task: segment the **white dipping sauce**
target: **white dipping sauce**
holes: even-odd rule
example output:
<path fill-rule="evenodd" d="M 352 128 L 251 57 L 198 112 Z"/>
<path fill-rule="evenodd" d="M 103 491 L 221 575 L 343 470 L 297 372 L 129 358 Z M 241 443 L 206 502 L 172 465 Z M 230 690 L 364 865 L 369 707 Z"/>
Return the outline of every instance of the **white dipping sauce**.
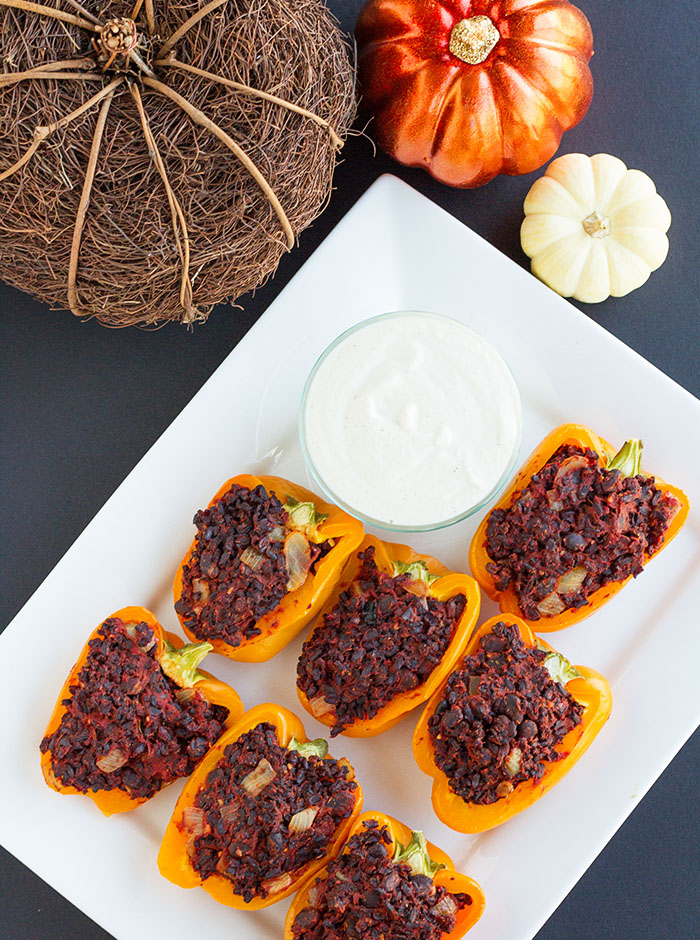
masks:
<path fill-rule="evenodd" d="M 458 321 L 432 314 L 407 312 L 370 319 L 339 339 L 319 361 L 307 384 L 302 417 L 305 445 L 314 471 L 327 490 L 349 509 L 387 526 L 426 527 L 453 519 L 483 502 L 512 467 L 520 441 L 521 413 L 519 393 L 508 368 L 496 351 L 477 334 Z"/>

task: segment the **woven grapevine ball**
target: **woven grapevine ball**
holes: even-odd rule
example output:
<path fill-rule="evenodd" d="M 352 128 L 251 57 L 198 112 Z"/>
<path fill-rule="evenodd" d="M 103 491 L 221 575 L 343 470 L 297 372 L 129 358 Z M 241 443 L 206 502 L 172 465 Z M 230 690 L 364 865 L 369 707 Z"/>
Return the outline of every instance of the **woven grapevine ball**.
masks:
<path fill-rule="evenodd" d="M 171 320 L 188 324 L 205 319 L 214 304 L 238 297 L 262 283 L 328 201 L 336 157 L 355 115 L 354 73 L 346 40 L 320 0 L 0 0 L 0 278 L 46 302 L 111 326 L 154 325 Z"/>

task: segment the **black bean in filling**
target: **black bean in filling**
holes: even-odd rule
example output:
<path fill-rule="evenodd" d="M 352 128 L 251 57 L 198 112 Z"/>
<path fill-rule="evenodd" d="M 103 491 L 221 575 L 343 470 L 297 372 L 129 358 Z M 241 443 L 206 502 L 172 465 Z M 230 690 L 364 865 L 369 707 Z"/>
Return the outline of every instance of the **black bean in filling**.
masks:
<path fill-rule="evenodd" d="M 478 652 L 465 658 L 460 668 L 450 675 L 438 704 L 429 721 L 429 732 L 436 764 L 447 775 L 451 789 L 469 803 L 490 804 L 508 795 L 519 782 L 541 779 L 547 764 L 565 756 L 555 749 L 567 733 L 579 724 L 584 709 L 549 672 L 544 663 L 548 652 L 526 646 L 515 626 L 499 623 L 481 638 Z"/>
<path fill-rule="evenodd" d="M 412 690 L 424 682 L 441 661 L 454 635 L 457 622 L 464 612 L 467 598 L 461 594 L 444 601 L 412 593 L 412 580 L 409 574 L 394 576 L 379 570 L 374 560 L 374 546 L 357 555 L 363 562 L 351 587 L 340 595 L 337 603 L 327 614 L 304 645 L 297 667 L 298 685 L 306 695 L 313 710 L 333 712 L 335 719 L 330 735 L 336 735 L 353 722 L 370 718 L 397 695 Z"/>
<path fill-rule="evenodd" d="M 353 813 L 357 784 L 348 778 L 348 764 L 331 758 L 307 757 L 280 745 L 273 725 L 265 721 L 226 747 L 223 758 L 209 774 L 191 809 L 185 811 L 184 828 L 190 832 L 189 854 L 193 867 L 205 879 L 216 872 L 230 880 L 236 892 L 248 902 L 256 897 L 265 898 L 269 893 L 285 889 L 307 864 L 324 856 L 340 824 Z"/>
<path fill-rule="evenodd" d="M 62 785 L 74 787 L 81 792 L 120 789 L 134 799 L 151 797 L 165 785 L 192 772 L 196 764 L 222 732 L 228 713 L 226 708 L 210 703 L 196 690 L 182 690 L 163 673 L 156 658 L 157 646 L 152 629 L 145 623 L 125 625 L 119 618 L 110 618 L 103 623 L 97 635 L 89 641 L 89 654 L 64 703 L 67 707 L 57 731 L 41 740 L 41 753 L 51 750 L 53 774 Z"/>
<path fill-rule="evenodd" d="M 436 886 L 431 877 L 422 874 L 414 875 L 407 864 L 394 862 L 389 855 L 390 836 L 386 826 L 379 827 L 375 820 L 364 821 L 364 830 L 350 838 L 345 852 L 328 864 L 328 877 L 315 883 L 310 892 L 310 904 L 298 913 L 292 924 L 292 934 L 295 940 L 439 940 L 454 929 L 457 911 L 472 903 L 472 899 L 465 893 L 452 894 L 443 886 Z"/>
<path fill-rule="evenodd" d="M 654 478 L 641 475 L 626 477 L 617 470 L 608 471 L 598 466 L 598 455 L 592 450 L 570 445 L 560 447 L 515 499 L 509 508 L 492 510 L 487 525 L 486 550 L 492 561 L 486 565 L 498 591 L 514 589 L 523 616 L 533 620 L 585 605 L 592 593 L 608 583 L 636 576 L 642 571 L 645 555 L 651 555 L 660 548 L 671 520 L 679 508 L 678 500 L 655 487 Z"/>

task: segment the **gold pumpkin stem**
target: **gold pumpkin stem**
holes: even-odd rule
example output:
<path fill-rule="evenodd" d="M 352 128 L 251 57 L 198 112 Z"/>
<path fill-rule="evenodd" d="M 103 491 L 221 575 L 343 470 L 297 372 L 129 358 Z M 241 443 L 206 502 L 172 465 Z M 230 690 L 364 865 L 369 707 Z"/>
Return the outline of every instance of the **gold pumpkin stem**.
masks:
<path fill-rule="evenodd" d="M 94 179 L 98 157 L 107 117 L 116 87 L 124 80 L 120 78 L 108 85 L 109 93 L 104 98 L 97 120 L 83 186 L 75 221 L 69 266 L 67 287 L 69 307 L 72 313 L 78 316 L 83 315 L 78 306 L 77 289 L 77 272 L 80 248 L 85 220 L 89 206 L 92 187 Z"/>
<path fill-rule="evenodd" d="M 500 33 L 491 19 L 485 15 L 477 15 L 457 22 L 451 32 L 449 42 L 449 51 L 466 64 L 477 65 L 483 63 L 488 57 L 500 38 Z"/>
<path fill-rule="evenodd" d="M 143 84 L 159 92 L 179 106 L 193 121 L 211 132 L 234 153 L 255 180 L 271 204 L 285 233 L 288 250 L 294 246 L 294 233 L 290 222 L 276 194 L 264 176 L 253 161 L 237 143 L 220 127 L 186 99 L 165 84 L 155 79 L 144 77 Z"/>
<path fill-rule="evenodd" d="M 69 13 L 41 4 L 30 2 L 30 0 L 0 0 L 0 6 L 4 6 L 44 15 L 95 32 L 99 32 L 100 26 L 87 20 Z"/>
<path fill-rule="evenodd" d="M 336 150 L 342 149 L 344 143 L 329 123 L 318 115 L 287 100 L 245 84 L 218 75 L 183 62 L 172 56 L 156 60 L 155 65 L 174 67 L 200 76 L 255 97 L 267 100 L 289 110 L 306 117 L 321 127 L 328 131 L 332 143 Z"/>
<path fill-rule="evenodd" d="M 190 263 L 190 249 L 189 236 L 185 216 L 170 183 L 165 166 L 159 151 L 146 114 L 139 89 L 136 84 L 131 84 L 130 89 L 138 110 L 148 149 L 163 182 L 171 212 L 173 232 L 182 269 L 180 293 L 180 303 L 186 313 L 182 321 L 188 325 L 197 318 L 198 310 L 193 304 L 193 294 L 192 283 L 189 275 Z"/>
<path fill-rule="evenodd" d="M 588 235 L 594 238 L 602 238 L 607 237 L 610 233 L 610 220 L 596 210 L 584 219 L 581 224 Z"/>

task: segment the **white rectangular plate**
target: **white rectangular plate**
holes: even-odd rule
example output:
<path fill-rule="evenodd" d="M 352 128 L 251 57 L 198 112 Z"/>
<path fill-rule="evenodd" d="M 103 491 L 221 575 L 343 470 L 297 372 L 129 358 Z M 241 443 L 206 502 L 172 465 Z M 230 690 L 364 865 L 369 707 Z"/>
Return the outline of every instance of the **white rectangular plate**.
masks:
<path fill-rule="evenodd" d="M 700 427 L 700 402 L 449 215 L 391 176 L 378 180 L 326 240 L 122 484 L 0 638 L 5 703 L 12 703 L 12 720 L 0 724 L 0 839 L 10 851 L 120 940 L 150 940 L 155 935 L 184 940 L 203 935 L 209 940 L 281 940 L 286 901 L 257 914 L 220 907 L 201 890 L 184 891 L 163 880 L 156 869 L 157 847 L 182 784 L 171 787 L 134 812 L 106 820 L 88 799 L 60 796 L 46 787 L 40 774 L 38 745 L 61 684 L 92 629 L 114 610 L 133 603 L 152 608 L 167 628 L 177 628 L 170 590 L 176 566 L 193 536 L 192 516 L 228 477 L 243 471 L 271 472 L 305 483 L 306 475 L 297 440 L 296 412 L 303 382 L 317 356 L 337 334 L 363 318 L 396 309 L 431 309 L 463 320 L 489 340 L 508 361 L 524 398 L 524 457 L 552 426 L 571 421 L 587 424 L 616 445 L 631 435 L 645 440 L 644 467 L 686 490 L 693 506 L 700 505 L 700 438 L 687 429 Z M 612 717 L 588 753 L 559 786 L 529 810 L 492 833 L 462 836 L 441 825 L 430 808 L 430 780 L 416 769 L 409 748 L 415 715 L 378 739 L 335 739 L 331 753 L 349 757 L 365 790 L 365 807 L 387 811 L 425 833 L 484 887 L 488 907 L 469 940 L 531 939 L 696 727 L 700 706 L 695 678 L 700 646 L 696 615 L 700 583 L 700 528 L 693 510 L 683 531 L 637 580 L 594 617 L 553 637 L 555 645 L 574 662 L 590 665 L 609 677 L 615 696 Z M 237 688 L 246 706 L 273 700 L 301 714 L 310 737 L 326 731 L 299 708 L 295 692 L 295 666 L 301 638 L 267 664 L 238 664 L 210 655 L 206 667 Z M 467 547 L 478 519 L 437 533 L 416 535 L 407 541 L 458 569 L 466 569 Z M 496 611 L 484 601 L 482 620 Z M 665 656 L 668 647 L 684 655 Z"/>

